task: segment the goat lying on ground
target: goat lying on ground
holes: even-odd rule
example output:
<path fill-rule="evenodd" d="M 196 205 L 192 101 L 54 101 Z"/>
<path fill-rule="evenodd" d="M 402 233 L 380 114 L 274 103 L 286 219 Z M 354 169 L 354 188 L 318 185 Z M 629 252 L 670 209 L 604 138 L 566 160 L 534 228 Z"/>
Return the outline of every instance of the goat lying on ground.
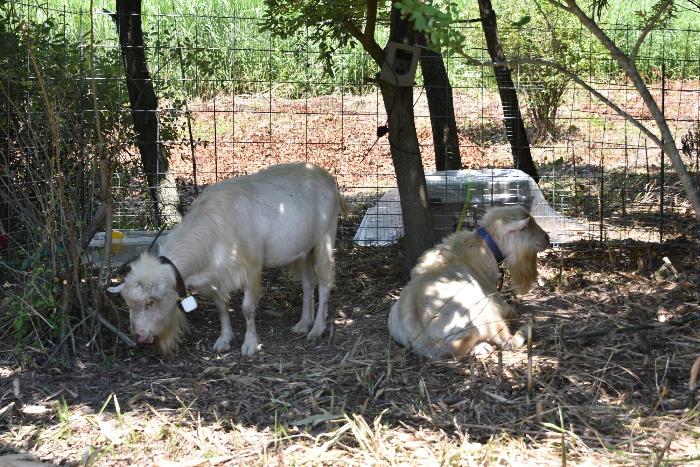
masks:
<path fill-rule="evenodd" d="M 334 247 L 339 210 L 346 208 L 333 178 L 326 170 L 311 164 L 297 163 L 277 165 L 252 175 L 235 178 L 212 185 L 197 198 L 182 222 L 168 235 L 157 256 L 145 253 L 131 265 L 131 270 L 121 285 L 109 288 L 109 292 L 121 292 L 129 307 L 132 333 L 138 343 L 156 343 L 162 354 L 167 356 L 176 350 L 188 322 L 178 307 L 187 286 L 213 298 L 220 318 L 221 334 L 212 348 L 217 352 L 229 351 L 232 333 L 227 304 L 230 294 L 241 288 L 244 292 L 242 311 L 246 321 L 246 332 L 241 351 L 244 356 L 251 356 L 257 351 L 258 343 L 254 319 L 255 310 L 261 291 L 261 275 L 263 268 L 291 265 L 300 273 L 303 290 L 302 318 L 292 330 L 297 333 L 307 333 L 310 340 L 324 333 L 328 298 L 334 277 Z M 314 288 L 318 285 L 318 309 L 314 319 Z"/>
<path fill-rule="evenodd" d="M 490 208 L 483 218 L 478 232 L 463 231 L 451 234 L 439 245 L 424 253 L 411 272 L 411 279 L 391 309 L 388 322 L 390 334 L 398 343 L 426 357 L 435 358 L 466 355 L 478 343 L 488 341 L 504 348 L 516 348 L 524 343 L 523 330 L 512 336 L 505 321 L 515 316 L 511 305 L 507 304 L 497 289 L 500 262 L 504 261 L 510 272 L 513 285 L 518 292 L 527 293 L 537 276 L 537 253 L 547 249 L 550 243 L 548 235 L 540 228 L 525 208 L 518 206 Z"/>

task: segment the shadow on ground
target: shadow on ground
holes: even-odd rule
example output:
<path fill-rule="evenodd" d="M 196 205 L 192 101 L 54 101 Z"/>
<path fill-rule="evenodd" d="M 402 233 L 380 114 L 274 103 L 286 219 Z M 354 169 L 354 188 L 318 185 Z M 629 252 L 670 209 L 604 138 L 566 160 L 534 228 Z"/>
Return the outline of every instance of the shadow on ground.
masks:
<path fill-rule="evenodd" d="M 74 368 L 62 368 L 33 349 L 4 351 L 1 363 L 0 408 L 15 404 L 1 419 L 3 451 L 27 450 L 44 459 L 72 463 L 93 455 L 100 465 L 122 465 L 198 455 L 236 464 L 245 459 L 259 463 L 284 462 L 313 463 L 332 452 L 339 456 L 322 459 L 397 460 L 403 452 L 408 462 L 418 462 L 422 448 L 435 456 L 440 445 L 463 453 L 468 439 L 471 451 L 492 458 L 479 449 L 499 443 L 516 459 L 558 460 L 563 439 L 573 461 L 598 456 L 606 462 L 632 463 L 651 460 L 662 448 L 673 426 L 678 439 L 691 438 L 689 448 L 674 443 L 666 454 L 688 460 L 698 445 L 692 421 L 683 409 L 687 397 L 689 368 L 697 354 L 700 331 L 698 323 L 571 339 L 571 335 L 677 318 L 698 311 L 698 257 L 686 253 L 699 245 L 679 239 L 663 246 L 628 242 L 582 243 L 543 254 L 541 284 L 516 302 L 522 320 L 533 318 L 535 338 L 532 354 L 532 388 L 528 390 L 527 350 L 480 357 L 430 363 L 391 343 L 386 326 L 388 308 L 401 289 L 400 256 L 396 248 L 361 248 L 342 241 L 338 248 L 337 286 L 329 305 L 336 313 L 332 333 L 313 343 L 291 333 L 301 306 L 301 288 L 285 271 L 267 272 L 257 320 L 261 351 L 246 360 L 240 354 L 244 324 L 239 312 L 240 296 L 233 301 L 235 338 L 232 352 L 218 356 L 210 350 L 218 334 L 218 319 L 211 303 L 190 317 L 191 330 L 174 359 L 163 361 L 149 348 L 129 349 L 117 343 L 104 353 L 90 351 L 86 341 L 79 341 Z M 654 279 L 663 255 L 669 255 L 680 276 Z"/>

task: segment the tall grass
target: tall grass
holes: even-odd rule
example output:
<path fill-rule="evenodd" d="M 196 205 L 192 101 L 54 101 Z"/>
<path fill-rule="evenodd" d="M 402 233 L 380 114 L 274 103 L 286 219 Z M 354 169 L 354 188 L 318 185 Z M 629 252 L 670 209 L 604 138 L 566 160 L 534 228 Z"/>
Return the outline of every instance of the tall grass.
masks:
<path fill-rule="evenodd" d="M 356 48 L 344 48 L 335 55 L 332 75 L 325 73 L 317 51 L 303 36 L 286 39 L 272 38 L 269 33 L 260 31 L 259 22 L 264 10 L 264 3 L 260 0 L 195 0 L 189 3 L 178 0 L 143 1 L 142 20 L 151 72 L 161 94 L 174 95 L 203 96 L 231 92 L 262 92 L 272 90 L 278 95 L 293 97 L 312 94 L 326 94 L 341 90 L 348 92 L 361 92 L 367 77 L 375 75 L 376 69 L 368 55 Z M 81 35 L 85 35 L 90 23 L 89 3 L 84 0 L 69 0 L 64 2 L 46 0 L 15 3 L 28 19 L 41 22 L 48 18 L 78 45 Z M 119 60 L 119 45 L 115 26 L 108 12 L 114 11 L 114 1 L 96 0 L 93 5 L 95 36 L 101 52 Z"/>
<path fill-rule="evenodd" d="M 373 78 L 378 68 L 359 47 L 341 49 L 335 55 L 332 75 L 326 74 L 318 52 L 303 36 L 286 39 L 274 38 L 259 29 L 259 21 L 265 11 L 264 0 L 151 0 L 143 2 L 143 22 L 150 54 L 151 68 L 162 93 L 204 96 L 232 92 L 270 92 L 290 97 L 338 92 L 362 92 L 369 78 Z M 659 76 L 662 61 L 666 63 L 667 76 L 673 78 L 697 78 L 700 74 L 700 66 L 697 59 L 697 45 L 700 41 L 700 13 L 687 9 L 679 9 L 677 16 L 666 30 L 652 32 L 641 49 L 638 66 L 644 75 L 653 79 Z M 534 0 L 508 0 L 495 3 L 507 55 L 512 57 L 529 52 L 520 45 L 528 42 L 536 44 L 549 39 L 546 23 Z M 601 20 L 610 35 L 628 51 L 634 43 L 641 20 L 636 12 L 649 9 L 657 0 L 621 0 L 613 2 L 603 13 Z M 616 65 L 598 43 L 573 19 L 565 26 L 576 30 L 566 36 L 577 38 L 566 45 L 586 63 L 586 75 L 597 79 L 610 77 L 620 73 Z M 89 21 L 87 0 L 35 0 L 34 16 L 58 15 L 67 34 L 75 36 L 86 31 Z M 454 87 L 489 85 L 491 73 L 467 65 L 459 56 L 447 57 L 450 78 Z M 96 0 L 94 4 L 98 42 L 106 51 L 118 49 L 116 31 L 110 17 L 102 11 L 114 9 L 114 1 Z M 475 22 L 464 28 L 469 53 L 477 58 L 486 59 L 482 30 Z M 466 19 L 478 16 L 476 1 L 460 0 Z M 532 16 L 532 21 L 520 30 L 511 24 L 526 15 Z M 384 40 L 387 31 L 381 31 Z"/>
<path fill-rule="evenodd" d="M 606 51 L 590 33 L 571 15 L 555 8 L 547 7 L 546 2 L 535 0 L 507 0 L 493 2 L 506 55 L 512 57 L 536 53 L 541 43 L 552 40 L 548 26 L 553 23 L 570 30 L 560 35 L 570 38 L 563 43 L 570 49 L 569 53 L 579 55 L 582 60 L 588 61 L 584 75 L 599 80 L 620 74 L 619 68 Z M 641 73 L 647 78 L 655 79 L 659 76 L 662 62 L 666 63 L 667 76 L 671 78 L 697 78 L 700 74 L 697 45 L 700 41 L 700 12 L 681 0 L 674 19 L 664 28 L 658 28 L 649 35 L 640 50 L 637 65 Z M 602 11 L 599 23 L 612 39 L 625 51 L 631 50 L 644 23 L 638 12 L 648 12 L 659 0 L 617 0 L 609 2 L 609 6 Z M 467 41 L 474 49 L 483 51 L 485 47 L 481 27 L 470 27 L 467 33 Z M 477 1 L 459 0 L 464 6 L 464 17 L 475 18 L 479 15 Z M 525 16 L 530 16 L 531 21 L 521 28 L 515 28 L 511 25 Z M 530 43 L 532 47 L 518 47 L 523 43 Z M 586 7 L 588 2 L 578 2 Z"/>

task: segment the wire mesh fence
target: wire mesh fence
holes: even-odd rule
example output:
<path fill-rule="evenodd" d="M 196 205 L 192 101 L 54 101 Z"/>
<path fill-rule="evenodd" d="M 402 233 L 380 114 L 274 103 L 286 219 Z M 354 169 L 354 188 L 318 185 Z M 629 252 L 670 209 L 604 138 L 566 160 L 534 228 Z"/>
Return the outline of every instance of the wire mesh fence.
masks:
<path fill-rule="evenodd" d="M 261 9 L 243 9 L 227 15 L 153 11 L 142 15 L 148 64 L 157 95 L 158 141 L 168 155 L 168 171 L 174 176 L 183 212 L 202 187 L 226 178 L 251 173 L 272 164 L 302 160 L 329 168 L 353 206 L 353 221 L 341 224 L 340 239 L 357 241 L 362 221 L 376 226 L 372 239 L 361 244 L 387 244 L 401 237 L 401 216 L 388 140 L 376 133 L 387 119 L 376 83 L 375 68 L 361 49 L 340 49 L 329 68 L 307 35 L 282 40 L 260 31 Z M 126 230 L 156 230 L 161 226 L 139 157 L 114 15 L 109 10 L 54 8 L 51 4 L 13 2 L 7 17 L 23 22 L 24 36 L 8 39 L 8 72 L 3 80 L 4 161 L 2 220 L 5 255 L 28 256 L 25 243 L 33 234 L 27 220 L 48 212 L 41 196 L 53 193 L 50 172 L 65 171 L 70 200 L 84 223 L 96 211 L 99 200 L 98 152 L 106 153 L 113 167 L 112 190 L 115 228 Z M 690 208 L 679 182 L 660 150 L 636 127 L 567 79 L 523 65 L 513 68 L 514 78 L 530 128 L 531 150 L 542 180 L 526 190 L 541 192 L 538 203 L 551 207 L 546 217 L 551 234 L 603 241 L 625 239 L 656 241 L 689 233 Z M 521 188 L 497 182 L 501 170 L 512 165 L 511 152 L 503 125 L 502 109 L 491 68 L 471 66 L 462 56 L 444 56 L 451 81 L 463 168 L 462 174 L 430 174 L 436 240 L 460 225 L 473 228 L 485 207 L 495 203 L 533 203 Z M 652 31 L 638 56 L 638 66 L 664 110 L 688 166 L 698 180 L 699 149 L 680 140 L 697 138 L 700 118 L 700 63 L 694 49 L 700 29 L 668 29 Z M 568 25 L 562 35 L 569 42 L 538 45 L 551 28 L 502 28 L 504 40 L 513 46 L 513 54 L 564 53 L 587 82 L 650 128 L 653 122 L 633 86 L 619 74 L 612 59 L 584 37 L 582 29 Z M 429 173 L 436 169 L 429 108 L 419 74 L 414 95 L 414 110 L 424 166 Z M 465 24 L 463 34 L 470 39 L 465 53 L 483 61 L 487 56 L 480 26 Z M 609 24 L 605 29 L 625 48 L 630 48 L 639 31 L 629 25 Z M 45 137 L 51 127 L 44 98 L 48 99 L 59 130 L 61 153 L 57 162 Z M 100 118 L 103 143 L 99 143 L 95 123 Z M 434 190 L 450 190 L 449 200 Z M 448 186 L 455 177 L 460 178 L 459 186 Z"/>
<path fill-rule="evenodd" d="M 168 153 L 184 209 L 201 187 L 225 178 L 250 173 L 275 163 L 302 159 L 331 169 L 347 197 L 363 208 L 379 199 L 396 184 L 386 138 L 377 138 L 375 130 L 387 120 L 374 79 L 375 70 L 362 50 L 343 49 L 334 57 L 331 75 L 307 36 L 281 40 L 259 30 L 261 10 L 243 10 L 224 15 L 155 12 L 143 15 L 148 63 L 159 100 L 160 140 Z M 660 151 L 627 121 L 570 82 L 523 66 L 513 69 L 517 90 L 523 97 L 523 110 L 532 125 L 531 149 L 543 180 L 539 185 L 547 202 L 558 212 L 586 224 L 592 237 L 656 240 L 683 232 L 682 219 L 689 209 L 676 178 L 670 173 Z M 110 12 L 52 8 L 49 4 L 12 3 L 25 21 L 37 22 L 52 30 L 53 39 L 36 45 L 32 52 L 56 102 L 56 114 L 74 122 L 69 131 L 85 133 L 95 117 L 90 88 L 97 81 L 96 110 L 110 130 L 105 136 L 113 160 L 122 164 L 114 173 L 115 227 L 125 229 L 158 228 L 138 159 L 115 25 Z M 453 90 L 463 168 L 481 170 L 512 165 L 500 104 L 491 69 L 469 66 L 461 56 L 445 56 Z M 700 114 L 699 63 L 694 49 L 700 30 L 689 29 L 653 30 L 638 57 L 638 67 L 651 80 L 654 97 L 665 102 L 665 114 L 677 136 L 696 131 Z M 588 82 L 649 126 L 652 122 L 631 84 L 623 79 L 610 57 L 586 40 L 580 27 L 563 26 L 571 43 L 561 44 Z M 81 161 L 80 183 L 88 183 L 83 174 L 92 173 L 91 189 L 81 188 L 81 205 L 86 212 L 96 208 L 88 193 L 95 190 L 94 134 L 69 134 L 65 158 Z M 428 107 L 419 77 L 415 93 L 416 122 L 426 170 L 435 169 Z M 534 26 L 528 29 L 503 29 L 503 39 L 516 46 L 513 55 L 528 55 L 549 31 Z M 463 33 L 471 39 L 466 52 L 479 59 L 487 59 L 480 26 L 466 25 Z M 19 46 L 19 68 L 27 70 L 27 93 L 36 92 L 39 77 L 31 65 L 30 54 Z M 20 112 L 6 100 L 4 114 L 9 128 L 18 117 L 30 122 L 45 110 L 40 107 Z M 628 25 L 611 24 L 605 29 L 627 48 L 639 32 Z M 543 99 L 557 97 L 550 81 L 555 80 L 562 90 L 554 113 L 535 112 Z M 19 228 L 18 215 L 6 202 L 3 208 L 3 227 L 10 232 Z M 5 158 L 34 150 L 8 136 Z M 686 155 L 686 164 L 697 172 L 698 151 Z M 60 98 L 76 99 L 78 105 L 60 106 Z M 564 53 L 544 46 L 542 53 Z M 341 237 L 351 239 L 355 233 L 342 231 Z M 6 77 L 7 89 L 12 89 L 11 76 Z"/>

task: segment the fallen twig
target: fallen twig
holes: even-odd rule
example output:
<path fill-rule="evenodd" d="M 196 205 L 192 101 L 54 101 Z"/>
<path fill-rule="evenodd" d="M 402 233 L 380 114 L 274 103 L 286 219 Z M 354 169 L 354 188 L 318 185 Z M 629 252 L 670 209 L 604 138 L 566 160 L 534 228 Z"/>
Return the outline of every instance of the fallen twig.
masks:
<path fill-rule="evenodd" d="M 96 312 L 95 315 L 96 318 L 102 325 L 113 333 L 129 347 L 135 347 L 137 344 L 126 335 L 117 328 L 103 316 L 100 312 Z"/>
<path fill-rule="evenodd" d="M 674 426 L 670 433 L 667 435 L 665 443 L 652 465 L 654 467 L 658 467 L 663 460 L 664 457 L 668 451 L 672 442 L 675 437 L 679 422 L 674 425 Z"/>
<path fill-rule="evenodd" d="M 680 326 L 690 322 L 700 320 L 700 311 L 689 313 L 676 320 L 672 320 L 667 322 L 658 322 L 646 324 L 634 325 L 626 326 L 614 329 L 608 329 L 584 332 L 571 335 L 565 335 L 561 336 L 565 340 L 572 340 L 591 337 L 598 337 L 613 333 L 621 333 L 638 331 L 652 329 L 660 329 Z M 549 337 L 544 340 L 553 340 L 560 336 L 554 337 Z"/>

